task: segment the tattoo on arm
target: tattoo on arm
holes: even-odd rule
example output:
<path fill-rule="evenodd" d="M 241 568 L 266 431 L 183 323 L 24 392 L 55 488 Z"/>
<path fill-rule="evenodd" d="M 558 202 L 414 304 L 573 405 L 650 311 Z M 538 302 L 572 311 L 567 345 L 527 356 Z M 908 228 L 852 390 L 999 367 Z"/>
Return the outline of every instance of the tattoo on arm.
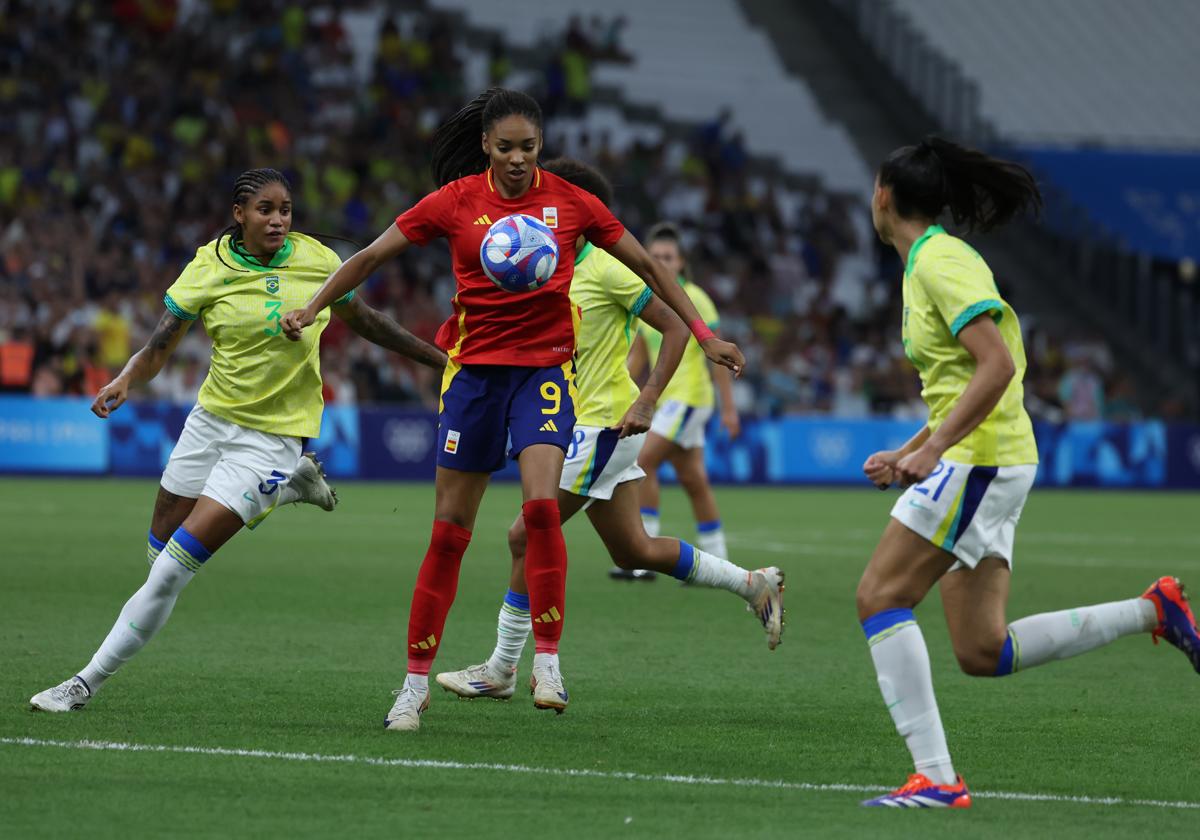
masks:
<path fill-rule="evenodd" d="M 185 325 L 184 321 L 170 312 L 166 312 L 160 320 L 146 346 L 160 352 L 168 350 L 179 331 Z"/>
<path fill-rule="evenodd" d="M 387 315 L 354 298 L 338 313 L 355 332 L 368 341 L 433 368 L 441 368 L 445 363 L 445 354 L 439 349 L 418 338 Z"/>

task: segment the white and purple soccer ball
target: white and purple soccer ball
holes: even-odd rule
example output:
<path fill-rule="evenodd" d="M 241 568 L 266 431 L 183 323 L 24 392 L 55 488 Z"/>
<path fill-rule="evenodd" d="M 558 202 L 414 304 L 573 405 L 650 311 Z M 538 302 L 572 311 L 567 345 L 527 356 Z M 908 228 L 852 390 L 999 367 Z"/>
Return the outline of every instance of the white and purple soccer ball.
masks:
<path fill-rule="evenodd" d="M 559 246 L 554 232 L 542 221 L 529 215 L 515 214 L 501 218 L 491 225 L 483 239 L 480 250 L 480 259 L 484 273 L 499 287 L 511 292 L 533 291 L 544 285 L 554 274 L 559 259 Z"/>

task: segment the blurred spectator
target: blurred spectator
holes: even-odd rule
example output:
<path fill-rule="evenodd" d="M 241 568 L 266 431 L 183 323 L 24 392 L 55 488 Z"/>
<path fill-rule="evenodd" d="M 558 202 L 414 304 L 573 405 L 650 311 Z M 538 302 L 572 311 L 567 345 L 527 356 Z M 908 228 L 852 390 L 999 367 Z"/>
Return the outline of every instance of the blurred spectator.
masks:
<path fill-rule="evenodd" d="M 93 393 L 146 340 L 162 312 L 162 293 L 196 251 L 230 221 L 229 187 L 240 171 L 261 165 L 283 169 L 294 185 L 297 230 L 368 241 L 429 189 L 429 140 L 438 124 L 477 91 L 465 88 L 466 47 L 449 17 L 378 2 L 315 4 L 284 1 L 96 4 L 8 0 L 0 26 L 0 371 L 0 388 L 44 395 Z M 546 156 L 570 153 L 596 162 L 615 181 L 617 215 L 636 233 L 663 217 L 681 224 L 695 280 L 712 294 L 722 313 L 722 331 L 742 346 L 750 362 L 734 393 L 741 409 L 763 413 L 818 412 L 923 417 L 919 382 L 899 343 L 901 264 L 878 240 L 863 202 L 828 194 L 814 183 L 794 185 L 753 170 L 742 134 L 726 109 L 682 138 L 666 135 L 661 126 L 589 122 L 596 62 L 630 60 L 621 40 L 627 20 L 593 15 L 547 34 L 545 67 L 519 67 L 498 36 L 487 46 L 478 80 L 502 85 L 525 71 L 541 79 L 535 93 L 547 111 Z M 437 374 L 360 341 L 334 321 L 324 337 L 327 398 L 335 402 L 407 401 L 436 406 Z M 453 283 L 444 246 L 411 251 L 367 281 L 362 295 L 429 341 L 448 311 Z M 1094 347 L 1092 369 L 1064 371 L 1062 348 L 1049 330 L 1030 330 L 1028 387 L 1031 409 L 1053 413 L 1066 404 L 1072 416 L 1104 417 L 1103 380 L 1111 368 Z M 194 401 L 210 351 L 199 326 L 193 327 L 149 391 L 158 398 Z M 1122 418 L 1138 414 L 1130 383 L 1115 380 L 1108 415 Z M 329 240 L 346 257 L 352 246 Z"/>

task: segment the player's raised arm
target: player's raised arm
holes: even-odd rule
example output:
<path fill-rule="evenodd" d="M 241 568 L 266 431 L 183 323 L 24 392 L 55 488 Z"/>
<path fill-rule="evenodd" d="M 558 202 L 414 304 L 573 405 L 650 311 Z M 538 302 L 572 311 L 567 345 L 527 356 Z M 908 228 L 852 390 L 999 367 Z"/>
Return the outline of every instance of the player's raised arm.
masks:
<path fill-rule="evenodd" d="M 188 329 L 192 322 L 179 317 L 171 311 L 166 311 L 145 346 L 130 358 L 118 376 L 99 391 L 91 406 L 92 412 L 102 419 L 106 418 L 126 401 L 130 386 L 147 383 L 157 375 Z"/>
<path fill-rule="evenodd" d="M 446 353 L 412 334 L 388 315 L 369 306 L 357 295 L 344 303 L 333 305 L 332 312 L 340 318 L 356 333 L 368 341 L 436 369 L 443 369 L 447 361 Z"/>
<path fill-rule="evenodd" d="M 355 254 L 333 272 L 304 308 L 288 312 L 280 322 L 286 336 L 293 341 L 299 340 L 301 331 L 315 321 L 317 313 L 360 285 L 368 276 L 389 260 L 401 254 L 411 243 L 396 225 L 391 225 L 369 245 Z"/>
<path fill-rule="evenodd" d="M 668 306 L 656 297 L 651 297 L 638 316 L 662 335 L 662 343 L 656 361 L 640 391 L 638 398 L 627 411 L 620 424 L 621 438 L 649 431 L 653 418 L 654 412 L 663 390 L 674 374 L 682 358 L 690 337 L 687 327 Z M 645 342 L 639 338 L 641 342 L 643 363 L 646 358 Z"/>
<path fill-rule="evenodd" d="M 744 356 L 735 344 L 717 338 L 706 324 L 693 303 L 671 275 L 670 271 L 649 255 L 639 241 L 626 230 L 619 240 L 607 250 L 639 276 L 659 298 L 678 314 L 688 326 L 709 359 L 732 370 L 737 374 L 741 372 L 745 364 Z"/>

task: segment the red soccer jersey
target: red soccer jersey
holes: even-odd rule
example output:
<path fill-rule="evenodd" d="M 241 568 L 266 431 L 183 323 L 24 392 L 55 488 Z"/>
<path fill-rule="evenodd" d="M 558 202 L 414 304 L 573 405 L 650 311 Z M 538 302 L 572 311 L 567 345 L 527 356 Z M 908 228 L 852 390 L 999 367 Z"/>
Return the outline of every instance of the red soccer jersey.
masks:
<path fill-rule="evenodd" d="M 400 231 L 412 242 L 422 246 L 438 236 L 448 237 L 458 289 L 453 301 L 455 313 L 440 328 L 435 342 L 459 363 L 546 367 L 562 364 L 573 356 L 575 337 L 575 317 L 569 297 L 578 237 L 582 234 L 597 247 L 610 248 L 624 234 L 624 227 L 595 196 L 537 167 L 530 189 L 518 199 L 505 199 L 495 186 L 490 172 L 461 178 L 430 194 L 395 220 Z M 551 279 L 538 290 L 515 293 L 499 288 L 484 273 L 479 256 L 483 237 L 493 223 L 510 214 L 525 214 L 541 220 L 557 235 L 559 251 L 558 265 Z"/>

